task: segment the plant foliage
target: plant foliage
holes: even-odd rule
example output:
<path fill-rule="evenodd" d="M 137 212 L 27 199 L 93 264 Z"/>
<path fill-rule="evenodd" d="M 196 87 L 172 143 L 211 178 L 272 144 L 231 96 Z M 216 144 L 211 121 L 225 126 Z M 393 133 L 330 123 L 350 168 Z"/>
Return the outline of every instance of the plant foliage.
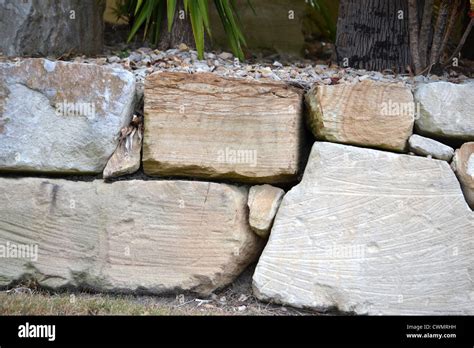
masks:
<path fill-rule="evenodd" d="M 133 11 L 134 21 L 128 39 L 129 42 L 137 33 L 139 29 L 144 28 L 144 38 L 149 38 L 154 45 L 158 44 L 162 21 L 166 18 L 167 22 L 168 32 L 172 29 L 177 8 L 177 0 L 129 0 L 127 4 L 121 4 L 122 8 L 126 11 Z M 235 0 L 212 0 L 213 3 L 220 17 L 231 48 L 235 56 L 242 60 L 244 59 L 242 47 L 246 45 L 245 39 L 241 30 L 241 26 L 236 7 Z M 208 0 L 182 0 L 183 2 L 185 13 L 191 24 L 194 38 L 199 58 L 203 60 L 205 33 L 212 39 L 209 16 L 209 4 Z"/>

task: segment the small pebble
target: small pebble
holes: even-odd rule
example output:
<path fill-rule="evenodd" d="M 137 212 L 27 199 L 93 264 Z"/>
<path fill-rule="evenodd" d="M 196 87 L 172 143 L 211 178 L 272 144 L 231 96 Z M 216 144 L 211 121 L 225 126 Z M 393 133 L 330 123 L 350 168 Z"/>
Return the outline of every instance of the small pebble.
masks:
<path fill-rule="evenodd" d="M 136 52 L 132 52 L 129 56 L 130 57 L 128 57 L 130 61 L 135 62 L 139 62 L 142 58 L 142 54 Z"/>
<path fill-rule="evenodd" d="M 115 56 L 111 56 L 107 58 L 107 61 L 110 63 L 117 63 L 121 61 L 121 59 L 117 56 L 113 55 Z"/>
<path fill-rule="evenodd" d="M 227 52 L 223 52 L 219 54 L 218 57 L 225 60 L 231 59 L 233 58 L 233 54 Z"/>
<path fill-rule="evenodd" d="M 185 51 L 189 50 L 189 48 L 186 44 L 182 43 L 180 45 L 179 43 L 178 49 L 181 51 Z"/>

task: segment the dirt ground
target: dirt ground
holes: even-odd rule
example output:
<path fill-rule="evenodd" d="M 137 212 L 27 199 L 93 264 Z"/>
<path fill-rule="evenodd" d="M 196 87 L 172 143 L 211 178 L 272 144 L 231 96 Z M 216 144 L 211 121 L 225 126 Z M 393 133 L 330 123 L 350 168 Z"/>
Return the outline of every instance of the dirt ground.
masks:
<path fill-rule="evenodd" d="M 291 315 L 295 316 L 308 315 L 325 315 L 321 313 L 274 304 L 261 302 L 252 295 L 251 280 L 255 265 L 247 269 L 234 283 L 227 287 L 206 298 L 197 297 L 192 294 L 180 294 L 164 296 L 151 296 L 100 294 L 81 292 L 52 292 L 42 289 L 38 289 L 33 286 L 20 286 L 0 291 L 0 315 L 263 315 L 272 316 Z"/>

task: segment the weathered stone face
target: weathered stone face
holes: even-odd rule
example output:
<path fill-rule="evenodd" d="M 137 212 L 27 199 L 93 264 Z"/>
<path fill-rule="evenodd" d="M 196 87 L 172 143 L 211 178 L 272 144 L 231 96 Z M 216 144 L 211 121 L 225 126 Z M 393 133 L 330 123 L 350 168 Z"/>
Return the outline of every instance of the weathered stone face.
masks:
<path fill-rule="evenodd" d="M 103 14 L 105 7 L 105 1 L 87 0 L 36 1 L 2 0 L 0 4 L 0 32 L 2 36 L 0 43 L 0 51 L 6 56 L 43 56 L 69 54 L 87 54 L 92 55 L 101 53 L 103 46 Z"/>
<path fill-rule="evenodd" d="M 253 278 L 254 293 L 262 300 L 270 300 L 298 307 L 325 309 L 336 307 L 340 310 L 362 314 L 413 315 L 474 314 L 472 273 L 474 238 L 474 216 L 465 201 L 456 178 L 447 162 L 329 143 L 316 142 L 314 146 L 301 183 L 286 193 L 278 212 L 266 247 L 260 259 Z"/>
<path fill-rule="evenodd" d="M 145 85 L 145 128 L 143 154 L 144 172 L 149 175 L 180 176 L 227 179 L 238 181 L 260 183 L 286 182 L 295 180 L 299 169 L 302 125 L 302 93 L 298 90 L 281 83 L 269 83 L 223 78 L 210 74 L 160 73 L 148 76 Z"/>
<path fill-rule="evenodd" d="M 285 193 L 282 189 L 265 184 L 263 185 L 252 186 L 249 191 L 248 205 L 249 209 L 249 222 L 252 229 L 256 234 L 264 238 L 268 237 L 273 221 L 282 199 Z"/>
<path fill-rule="evenodd" d="M 23 277 L 33 277 L 42 286 L 55 289 L 67 286 L 93 288 L 99 291 L 144 291 L 150 293 L 159 293 L 175 291 L 193 291 L 205 295 L 231 282 L 250 263 L 255 260 L 263 245 L 259 237 L 250 230 L 247 219 L 247 190 L 230 185 L 200 182 L 176 181 L 121 181 L 106 185 L 103 181 L 81 182 L 35 178 L 11 179 L 1 178 L 0 183 L 0 245 L 38 245 L 37 260 L 12 258 L 3 258 L 0 270 L 0 285 L 4 286 Z"/>
<path fill-rule="evenodd" d="M 383 83 L 366 80 L 357 84 L 345 84 L 316 86 L 306 94 L 306 102 L 309 110 L 308 123 L 311 130 L 318 139 L 341 143 L 380 148 L 390 150 L 401 151 L 405 149 L 407 141 L 413 130 L 415 107 L 413 96 L 409 88 L 395 84 Z"/>
<path fill-rule="evenodd" d="M 17 64 L 0 64 L 0 171 L 25 171 L 49 173 L 100 173 L 117 146 L 119 130 L 129 123 L 134 106 L 135 80 L 132 74 L 124 70 L 108 68 L 92 65 L 49 61 L 44 59 L 29 59 Z"/>
<path fill-rule="evenodd" d="M 466 200 L 472 209 L 474 210 L 474 142 L 470 142 L 462 145 L 460 149 L 456 150 L 453 160 L 451 165 L 457 176 L 461 184 Z"/>
<path fill-rule="evenodd" d="M 416 102 L 420 104 L 420 116 L 416 121 L 416 126 L 420 133 L 436 137 L 448 138 L 469 141 L 474 140 L 474 81 L 462 84 L 456 84 L 442 81 L 418 86 L 415 93 Z"/>
<path fill-rule="evenodd" d="M 444 160 L 449 162 L 452 158 L 454 154 L 454 149 L 444 144 L 429 138 L 424 137 L 416 134 L 413 134 L 409 139 L 409 150 L 419 155 L 424 156 L 430 156 L 437 159 Z"/>

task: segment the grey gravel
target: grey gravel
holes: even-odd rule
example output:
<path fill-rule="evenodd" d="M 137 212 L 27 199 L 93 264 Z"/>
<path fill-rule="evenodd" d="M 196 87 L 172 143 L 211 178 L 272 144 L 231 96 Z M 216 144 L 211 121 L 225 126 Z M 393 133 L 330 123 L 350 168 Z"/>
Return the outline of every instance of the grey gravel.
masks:
<path fill-rule="evenodd" d="M 450 76 L 447 72 L 444 76 L 431 75 L 426 77 L 422 76 L 413 77 L 407 74 L 395 74 L 391 71 L 379 72 L 360 70 L 349 68 L 342 68 L 336 65 L 326 65 L 307 60 L 278 61 L 274 59 L 269 61 L 263 60 L 256 62 L 240 62 L 231 52 L 205 52 L 203 60 L 199 60 L 196 51 L 180 45 L 181 49 L 175 48 L 164 51 L 147 47 L 139 48 L 133 51 L 118 52 L 111 49 L 104 57 L 92 57 L 80 56 L 67 59 L 76 62 L 92 64 L 119 66 L 134 73 L 138 83 L 142 83 L 146 76 L 157 71 L 184 72 L 190 73 L 211 72 L 224 77 L 233 77 L 254 80 L 267 80 L 282 81 L 297 86 L 310 86 L 314 84 L 323 84 L 327 85 L 345 83 L 353 84 L 366 79 L 382 82 L 397 82 L 411 87 L 420 82 L 441 81 L 461 82 L 469 78 L 463 75 Z M 8 58 L 0 55 L 0 61 L 18 61 L 24 58 Z"/>

